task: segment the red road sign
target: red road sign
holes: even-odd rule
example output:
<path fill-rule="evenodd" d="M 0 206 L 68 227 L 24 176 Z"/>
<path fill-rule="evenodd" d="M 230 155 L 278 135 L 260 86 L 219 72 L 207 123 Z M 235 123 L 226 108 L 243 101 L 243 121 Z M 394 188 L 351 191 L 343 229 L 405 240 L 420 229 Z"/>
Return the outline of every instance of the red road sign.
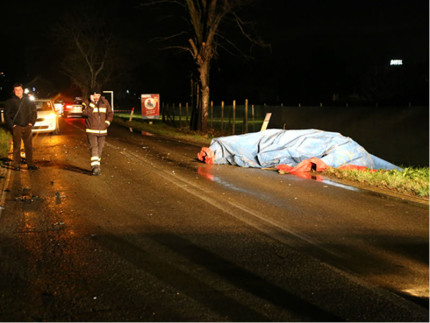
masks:
<path fill-rule="evenodd" d="M 141 94 L 141 105 L 142 117 L 145 119 L 158 119 L 159 117 L 159 110 L 160 112 L 159 104 L 160 100 L 159 98 L 159 94 Z"/>

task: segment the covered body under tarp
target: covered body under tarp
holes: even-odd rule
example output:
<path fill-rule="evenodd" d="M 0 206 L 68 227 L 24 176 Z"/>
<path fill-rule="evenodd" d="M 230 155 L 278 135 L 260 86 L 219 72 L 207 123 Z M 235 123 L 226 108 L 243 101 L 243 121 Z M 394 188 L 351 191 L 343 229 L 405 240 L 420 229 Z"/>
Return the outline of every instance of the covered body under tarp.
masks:
<path fill-rule="evenodd" d="M 384 169 L 391 170 L 400 168 L 367 152 L 364 148 L 350 138 L 343 136 L 339 133 L 313 129 L 299 130 L 268 129 L 260 132 L 215 138 L 212 141 L 210 147 L 203 147 L 197 157 L 202 161 L 209 164 L 228 164 L 246 167 L 266 168 L 279 167 L 283 165 L 291 168 L 311 159 L 321 161 L 323 166 L 336 167 L 355 166 L 373 169 Z"/>

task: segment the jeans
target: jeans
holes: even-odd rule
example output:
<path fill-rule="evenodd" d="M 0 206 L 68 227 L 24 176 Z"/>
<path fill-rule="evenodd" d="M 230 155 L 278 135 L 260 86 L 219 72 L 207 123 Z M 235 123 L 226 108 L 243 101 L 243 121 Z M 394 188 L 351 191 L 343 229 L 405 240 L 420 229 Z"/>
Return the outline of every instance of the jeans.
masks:
<path fill-rule="evenodd" d="M 21 140 L 23 140 L 27 166 L 34 166 L 33 160 L 32 137 L 32 126 L 28 126 L 24 127 L 17 125 L 13 127 L 13 163 L 14 167 L 20 167 L 21 158 L 20 154 L 21 146 Z"/>

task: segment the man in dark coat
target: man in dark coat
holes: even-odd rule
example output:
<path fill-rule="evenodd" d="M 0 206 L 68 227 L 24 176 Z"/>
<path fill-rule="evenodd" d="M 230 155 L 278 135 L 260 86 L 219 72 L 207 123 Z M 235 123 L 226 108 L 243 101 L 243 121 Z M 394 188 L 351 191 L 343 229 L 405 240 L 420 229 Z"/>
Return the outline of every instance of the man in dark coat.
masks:
<path fill-rule="evenodd" d="M 27 166 L 28 170 L 36 170 L 39 168 L 33 164 L 32 130 L 37 118 L 37 111 L 34 102 L 26 95 L 24 95 L 23 85 L 18 83 L 14 85 L 13 96 L 6 102 L 5 109 L 5 121 L 7 125 L 12 132 L 13 140 L 13 168 L 16 172 L 20 170 L 21 156 L 20 157 L 21 142 L 23 140 Z"/>
<path fill-rule="evenodd" d="M 113 111 L 109 103 L 105 98 L 101 96 L 101 91 L 98 89 L 92 89 L 90 92 L 90 99 L 83 102 L 83 115 L 86 119 L 85 123 L 86 125 L 86 131 L 88 139 L 90 145 L 91 157 L 90 163 L 92 168 L 92 174 L 96 176 L 101 174 L 101 167 L 100 169 L 102 152 L 107 134 L 107 130 L 113 119 Z"/>

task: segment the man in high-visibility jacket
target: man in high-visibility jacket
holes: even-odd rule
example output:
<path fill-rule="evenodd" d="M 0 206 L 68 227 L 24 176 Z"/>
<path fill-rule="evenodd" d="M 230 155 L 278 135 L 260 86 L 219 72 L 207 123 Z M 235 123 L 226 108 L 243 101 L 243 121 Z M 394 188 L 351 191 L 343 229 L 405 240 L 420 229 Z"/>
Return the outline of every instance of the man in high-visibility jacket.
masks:
<path fill-rule="evenodd" d="M 101 174 L 101 167 L 100 169 L 102 152 L 107 134 L 107 129 L 110 125 L 113 119 L 113 112 L 109 103 L 105 98 L 101 96 L 101 91 L 98 89 L 92 89 L 90 93 L 90 98 L 82 103 L 83 107 L 83 115 L 85 119 L 86 131 L 90 147 L 91 154 L 91 158 L 90 162 L 92 170 L 92 174 L 96 176 Z"/>

